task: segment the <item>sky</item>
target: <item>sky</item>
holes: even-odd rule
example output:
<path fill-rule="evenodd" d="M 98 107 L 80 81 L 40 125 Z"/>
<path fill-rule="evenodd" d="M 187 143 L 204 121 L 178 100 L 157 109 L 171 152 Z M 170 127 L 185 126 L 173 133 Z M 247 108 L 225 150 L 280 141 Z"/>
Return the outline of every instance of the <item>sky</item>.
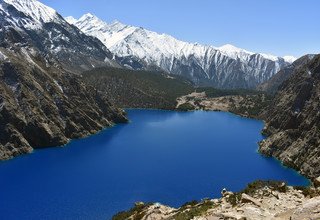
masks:
<path fill-rule="evenodd" d="M 125 24 L 143 27 L 150 30 L 171 35 L 179 40 L 215 46 L 221 46 L 225 44 L 230 44 L 250 51 L 271 54 L 279 56 L 292 55 L 297 57 L 310 53 L 320 53 L 320 15 L 319 11 L 320 5 L 320 0 L 89 0 L 39 0 L 43 3 L 55 9 L 63 16 L 71 16 L 78 18 L 84 14 L 90 12 L 108 23 L 117 20 Z"/>

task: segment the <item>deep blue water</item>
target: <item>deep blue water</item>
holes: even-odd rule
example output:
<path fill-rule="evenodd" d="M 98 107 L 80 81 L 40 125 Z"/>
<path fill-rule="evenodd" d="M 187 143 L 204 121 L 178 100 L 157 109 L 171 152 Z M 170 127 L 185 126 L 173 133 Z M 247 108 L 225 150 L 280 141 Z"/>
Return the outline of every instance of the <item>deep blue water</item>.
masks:
<path fill-rule="evenodd" d="M 229 113 L 217 112 L 204 112 L 200 111 L 184 113 L 154 110 L 128 110 L 128 115 L 132 123 L 115 126 L 89 138 L 74 141 L 66 147 L 37 150 L 33 153 L 8 161 L 0 163 L 0 219 L 110 219 L 113 214 L 129 208 L 137 201 L 152 202 L 159 202 L 173 206 L 179 206 L 188 201 L 209 197 L 219 197 L 221 189 L 225 187 L 234 191 L 240 190 L 245 187 L 247 183 L 259 179 L 265 179 L 283 180 L 293 185 L 307 185 L 309 181 L 292 170 L 284 167 L 276 160 L 264 157 L 257 153 L 257 142 L 263 138 L 260 133 L 264 122 L 239 117 Z"/>

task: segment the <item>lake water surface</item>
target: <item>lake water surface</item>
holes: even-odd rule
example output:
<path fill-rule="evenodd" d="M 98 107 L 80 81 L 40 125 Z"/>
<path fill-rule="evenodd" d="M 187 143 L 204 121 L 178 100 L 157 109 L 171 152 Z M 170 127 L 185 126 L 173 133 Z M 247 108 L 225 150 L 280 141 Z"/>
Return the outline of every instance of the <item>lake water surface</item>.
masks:
<path fill-rule="evenodd" d="M 268 180 L 269 179 L 285 181 L 292 185 L 307 185 L 309 181 L 292 170 L 284 167 L 277 161 L 271 158 L 266 158 L 257 153 L 258 143 L 264 137 L 260 134 L 264 122 L 240 117 L 229 113 L 219 112 L 177 112 L 154 110 L 127 110 L 131 123 L 116 126 L 85 139 L 73 141 L 66 147 L 37 150 L 33 153 L 0 163 L 0 219 L 110 219 L 113 214 L 131 207 L 136 201 L 157 202 L 173 206 L 179 206 L 188 201 L 200 199 L 206 197 L 220 197 L 220 190 L 225 187 L 230 190 L 235 191 L 243 189 L 248 183 L 258 179 Z"/>

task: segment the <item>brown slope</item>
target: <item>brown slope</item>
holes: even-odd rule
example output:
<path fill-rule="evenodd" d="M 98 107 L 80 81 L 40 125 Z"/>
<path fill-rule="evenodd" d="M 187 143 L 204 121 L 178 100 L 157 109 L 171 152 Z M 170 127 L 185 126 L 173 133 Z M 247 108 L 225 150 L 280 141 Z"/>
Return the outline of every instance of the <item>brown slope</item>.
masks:
<path fill-rule="evenodd" d="M 267 139 L 260 143 L 260 152 L 266 155 L 275 157 L 281 160 L 285 164 L 298 170 L 303 174 L 311 178 L 320 177 L 320 86 L 320 55 L 316 55 L 311 61 L 297 69 L 289 79 L 282 84 L 273 102 L 268 109 L 264 112 L 263 117 L 266 122 L 266 126 L 264 132 L 268 135 Z"/>

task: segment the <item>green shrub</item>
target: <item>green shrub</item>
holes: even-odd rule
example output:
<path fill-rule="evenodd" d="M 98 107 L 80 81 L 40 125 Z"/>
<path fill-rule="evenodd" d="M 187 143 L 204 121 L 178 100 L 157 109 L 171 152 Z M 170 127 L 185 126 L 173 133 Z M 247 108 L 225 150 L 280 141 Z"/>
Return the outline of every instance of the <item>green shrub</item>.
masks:
<path fill-rule="evenodd" d="M 192 104 L 188 103 L 184 103 L 180 105 L 179 104 L 178 110 L 181 111 L 190 111 L 195 110 L 195 108 Z"/>

